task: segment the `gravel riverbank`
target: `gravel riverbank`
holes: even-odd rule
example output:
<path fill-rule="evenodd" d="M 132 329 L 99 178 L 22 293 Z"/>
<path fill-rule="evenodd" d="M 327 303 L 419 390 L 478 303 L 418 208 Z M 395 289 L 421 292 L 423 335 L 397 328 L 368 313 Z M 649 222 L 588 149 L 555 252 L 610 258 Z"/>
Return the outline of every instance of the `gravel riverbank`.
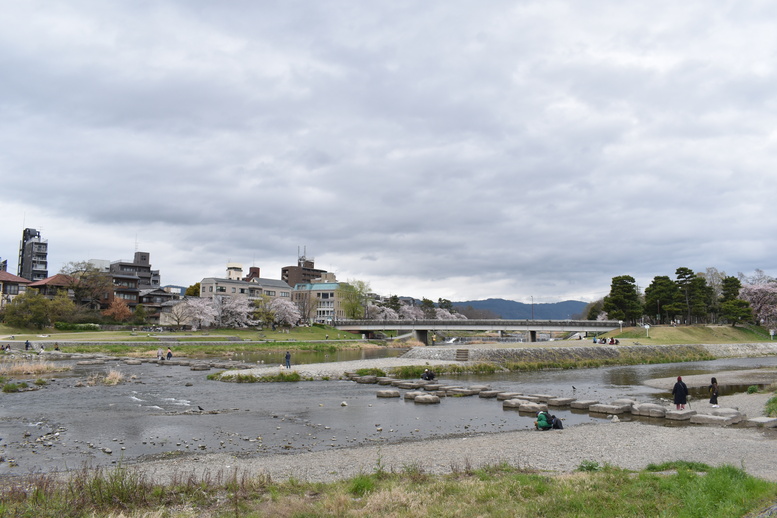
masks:
<path fill-rule="evenodd" d="M 716 466 L 726 464 L 741 467 L 754 476 L 777 482 L 777 466 L 773 461 L 777 435 L 773 430 L 746 428 L 696 426 L 679 427 L 650 425 L 637 422 L 606 422 L 547 432 L 523 431 L 375 446 L 340 449 L 322 452 L 276 455 L 258 458 L 238 458 L 228 455 L 210 454 L 172 460 L 145 462 L 136 467 L 153 479 L 163 481 L 185 474 L 200 476 L 234 473 L 268 474 L 274 480 L 293 478 L 308 481 L 332 481 L 378 470 L 399 471 L 411 467 L 438 474 L 504 462 L 518 467 L 556 472 L 572 472 L 585 460 L 637 470 L 644 468 L 649 464 L 675 460 L 697 461 Z M 760 415 L 768 394 L 727 396 L 722 402 L 727 406 L 737 406 L 753 417 Z"/>

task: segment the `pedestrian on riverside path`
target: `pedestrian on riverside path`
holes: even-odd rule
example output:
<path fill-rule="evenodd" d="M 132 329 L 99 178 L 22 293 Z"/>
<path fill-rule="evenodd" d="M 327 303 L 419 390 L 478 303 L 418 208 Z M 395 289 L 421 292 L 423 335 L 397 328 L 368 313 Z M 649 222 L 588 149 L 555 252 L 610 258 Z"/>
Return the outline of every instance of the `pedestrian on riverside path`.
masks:
<path fill-rule="evenodd" d="M 171 360 L 173 356 L 173 355 L 172 351 L 170 347 L 168 347 L 167 352 L 167 360 Z"/>
<path fill-rule="evenodd" d="M 718 399 L 718 383 L 715 377 L 711 377 L 711 383 L 709 389 L 711 395 L 710 399 L 710 403 L 713 408 L 719 408 Z"/>
<path fill-rule="evenodd" d="M 672 392 L 674 399 L 674 403 L 676 406 L 676 410 L 684 410 L 687 403 L 688 391 L 687 385 L 682 381 L 682 377 L 678 375 L 677 380 L 674 386 Z"/>
<path fill-rule="evenodd" d="M 286 351 L 285 356 L 285 367 L 288 369 L 290 369 L 291 363 L 291 355 L 289 351 Z"/>

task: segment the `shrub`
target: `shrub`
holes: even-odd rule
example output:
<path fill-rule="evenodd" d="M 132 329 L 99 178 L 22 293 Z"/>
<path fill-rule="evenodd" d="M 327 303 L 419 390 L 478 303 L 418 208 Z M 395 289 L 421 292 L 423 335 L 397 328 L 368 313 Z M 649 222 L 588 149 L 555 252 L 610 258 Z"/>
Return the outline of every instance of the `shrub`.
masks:
<path fill-rule="evenodd" d="M 748 387 L 747 392 L 749 394 L 753 394 L 758 392 L 759 390 L 758 386 L 754 385 L 752 385 Z"/>
<path fill-rule="evenodd" d="M 10 393 L 19 392 L 19 386 L 13 382 L 9 382 L 4 384 L 2 391 L 5 393 Z"/>
<path fill-rule="evenodd" d="M 55 328 L 59 330 L 86 331 L 96 331 L 100 330 L 100 326 L 98 324 L 90 323 L 80 323 L 60 322 L 56 322 L 54 325 Z"/>

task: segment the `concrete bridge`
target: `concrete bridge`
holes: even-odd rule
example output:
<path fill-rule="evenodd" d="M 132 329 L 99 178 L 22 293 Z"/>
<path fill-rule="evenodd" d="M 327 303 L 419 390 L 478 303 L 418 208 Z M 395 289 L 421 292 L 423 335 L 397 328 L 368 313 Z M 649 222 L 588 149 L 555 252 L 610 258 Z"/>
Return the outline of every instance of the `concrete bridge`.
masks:
<path fill-rule="evenodd" d="M 466 319 L 444 320 L 429 319 L 431 320 L 348 320 L 336 321 L 331 324 L 340 330 L 365 334 L 371 336 L 376 332 L 393 331 L 413 333 L 415 339 L 428 345 L 430 331 L 432 334 L 443 331 L 470 331 L 499 332 L 500 336 L 510 332 L 523 332 L 528 333 L 531 342 L 537 341 L 537 332 L 604 333 L 621 328 L 623 322 L 617 321 L 566 320 L 504 320 L 494 319 L 482 320 Z"/>

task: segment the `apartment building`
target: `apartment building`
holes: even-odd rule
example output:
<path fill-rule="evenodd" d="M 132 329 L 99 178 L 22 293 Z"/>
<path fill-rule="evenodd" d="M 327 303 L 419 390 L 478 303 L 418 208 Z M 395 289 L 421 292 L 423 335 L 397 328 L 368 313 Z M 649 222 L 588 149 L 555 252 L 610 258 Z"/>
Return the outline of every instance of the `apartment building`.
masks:
<path fill-rule="evenodd" d="M 40 232 L 35 229 L 27 228 L 23 230 L 22 240 L 20 241 L 18 267 L 18 276 L 31 281 L 36 281 L 48 278 L 47 257 L 48 245 L 47 241 L 41 238 Z"/>
<path fill-rule="evenodd" d="M 335 320 L 345 319 L 345 314 L 338 296 L 338 291 L 340 284 L 333 273 L 325 273 L 322 277 L 315 279 L 311 282 L 296 284 L 292 295 L 292 300 L 301 311 L 303 320 L 314 323 L 330 324 Z"/>
<path fill-rule="evenodd" d="M 210 277 L 200 280 L 200 297 L 212 298 L 219 295 L 224 296 L 239 296 L 256 299 L 266 296 L 272 298 L 281 297 L 291 299 L 291 288 L 285 281 L 264 278 L 256 276 L 249 276 L 250 280 L 244 280 L 242 266 L 238 263 L 228 263 L 227 268 L 227 276 L 223 278 Z"/>
<path fill-rule="evenodd" d="M 297 266 L 286 266 L 281 269 L 281 279 L 290 286 L 295 286 L 299 284 L 311 283 L 315 280 L 320 278 L 327 273 L 326 270 L 316 269 L 312 258 L 308 258 L 304 255 L 298 256 L 298 262 Z"/>

